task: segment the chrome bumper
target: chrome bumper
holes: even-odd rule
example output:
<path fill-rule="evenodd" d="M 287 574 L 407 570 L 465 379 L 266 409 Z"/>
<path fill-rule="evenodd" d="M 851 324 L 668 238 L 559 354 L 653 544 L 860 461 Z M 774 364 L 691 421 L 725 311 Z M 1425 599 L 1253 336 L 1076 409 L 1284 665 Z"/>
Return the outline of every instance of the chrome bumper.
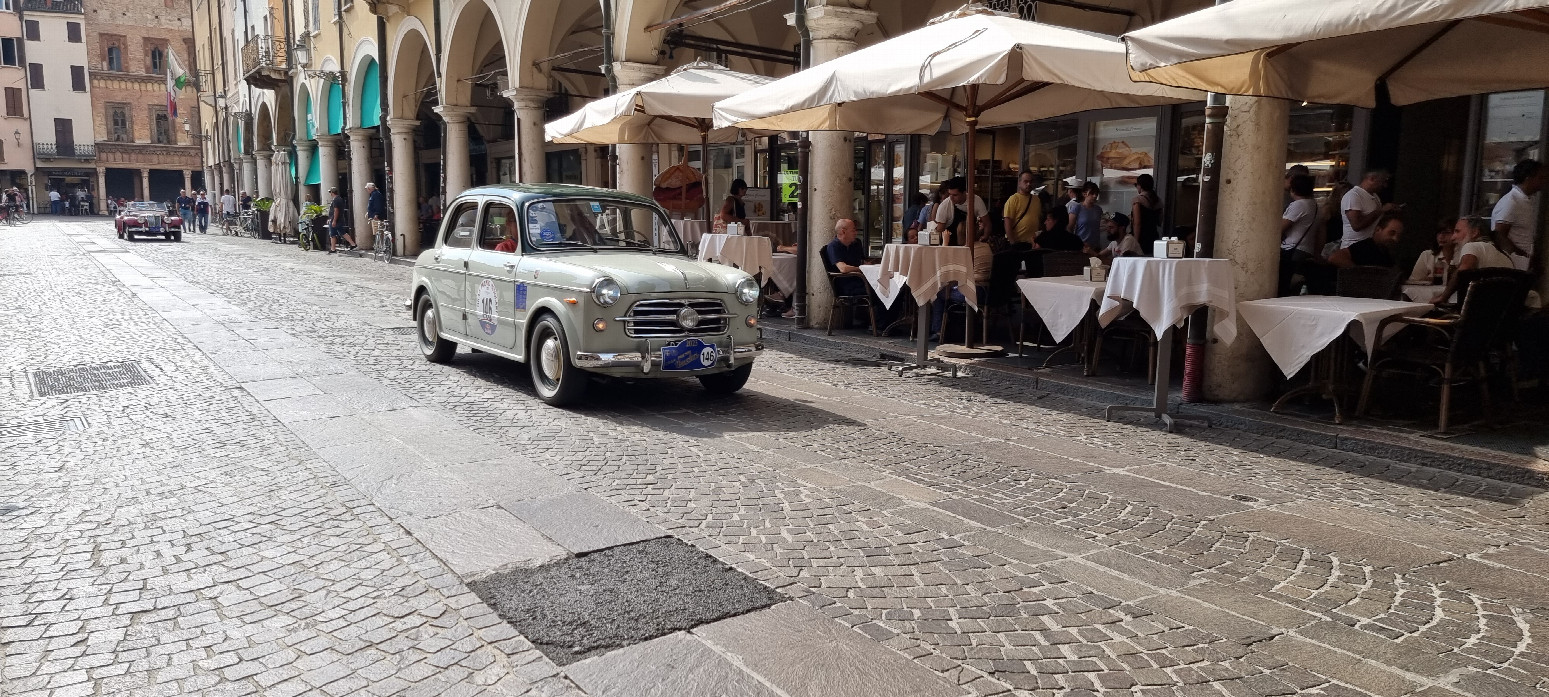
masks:
<path fill-rule="evenodd" d="M 645 354 L 638 352 L 602 353 L 578 352 L 572 361 L 575 366 L 585 369 L 618 368 L 635 368 L 644 373 L 650 373 L 662 364 L 660 352 Z M 729 367 L 733 367 L 762 354 L 763 348 L 761 341 L 748 345 L 737 345 L 732 347 L 728 355 L 722 356 Z M 692 374 L 686 371 L 682 374 Z"/>

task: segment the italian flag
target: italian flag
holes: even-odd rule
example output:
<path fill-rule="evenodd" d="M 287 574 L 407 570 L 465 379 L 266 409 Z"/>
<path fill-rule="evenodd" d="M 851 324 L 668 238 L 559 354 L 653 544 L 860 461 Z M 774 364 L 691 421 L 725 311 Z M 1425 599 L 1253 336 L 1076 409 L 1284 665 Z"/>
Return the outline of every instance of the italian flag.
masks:
<path fill-rule="evenodd" d="M 183 89 L 187 83 L 187 75 L 180 64 L 174 52 L 169 48 L 167 52 L 168 59 L 167 80 L 167 107 L 170 119 L 177 119 L 177 105 L 176 100 L 177 92 Z"/>

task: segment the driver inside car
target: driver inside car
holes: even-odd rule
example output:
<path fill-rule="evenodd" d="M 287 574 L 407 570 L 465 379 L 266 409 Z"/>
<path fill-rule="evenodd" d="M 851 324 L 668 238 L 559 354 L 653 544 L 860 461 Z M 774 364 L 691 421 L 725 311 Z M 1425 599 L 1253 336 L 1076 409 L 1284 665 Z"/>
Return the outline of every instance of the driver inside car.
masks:
<path fill-rule="evenodd" d="M 517 227 L 515 218 L 509 215 L 494 221 L 501 228 L 503 235 L 501 240 L 493 250 L 497 252 L 514 253 L 517 251 Z"/>

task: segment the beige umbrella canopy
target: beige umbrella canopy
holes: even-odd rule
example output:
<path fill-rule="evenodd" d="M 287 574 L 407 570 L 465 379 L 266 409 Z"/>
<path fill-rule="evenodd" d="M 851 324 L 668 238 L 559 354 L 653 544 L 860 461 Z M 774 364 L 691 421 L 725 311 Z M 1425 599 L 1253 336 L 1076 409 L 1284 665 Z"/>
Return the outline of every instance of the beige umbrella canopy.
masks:
<path fill-rule="evenodd" d="M 273 183 L 273 203 L 270 210 L 271 231 L 282 236 L 292 234 L 299 217 L 294 198 L 295 187 L 289 161 L 289 152 L 279 148 L 273 156 L 271 179 Z"/>
<path fill-rule="evenodd" d="M 1134 79 L 1232 94 L 1278 97 L 1311 102 L 1375 106 L 1378 83 L 1385 82 L 1392 102 L 1399 105 L 1452 96 L 1549 87 L 1549 0 L 1346 0 L 1310 3 L 1305 0 L 1236 0 L 1127 33 L 1124 38 Z"/>
<path fill-rule="evenodd" d="M 699 144 L 703 142 L 735 142 L 741 129 L 731 128 L 716 129 L 711 125 L 712 107 L 716 102 L 768 83 L 772 78 L 736 72 L 712 63 L 695 62 L 679 68 L 661 79 L 590 102 L 584 108 L 546 125 L 546 137 L 550 142 L 604 145 L 636 143 L 641 144 Z"/>

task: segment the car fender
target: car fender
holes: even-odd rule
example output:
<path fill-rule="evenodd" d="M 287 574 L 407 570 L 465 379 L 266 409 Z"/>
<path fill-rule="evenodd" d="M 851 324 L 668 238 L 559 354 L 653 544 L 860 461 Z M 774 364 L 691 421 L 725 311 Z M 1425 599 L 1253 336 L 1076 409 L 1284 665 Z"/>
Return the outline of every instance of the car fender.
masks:
<path fill-rule="evenodd" d="M 572 351 L 576 349 L 578 340 L 582 337 L 574 316 L 574 306 L 569 306 L 560 299 L 553 297 L 542 297 L 531 304 L 523 321 L 522 339 L 514 349 L 515 353 L 525 359 L 536 317 L 545 312 L 552 314 L 558 318 L 565 333 L 566 338 Z M 576 297 L 580 303 L 590 302 L 588 297 Z"/>

